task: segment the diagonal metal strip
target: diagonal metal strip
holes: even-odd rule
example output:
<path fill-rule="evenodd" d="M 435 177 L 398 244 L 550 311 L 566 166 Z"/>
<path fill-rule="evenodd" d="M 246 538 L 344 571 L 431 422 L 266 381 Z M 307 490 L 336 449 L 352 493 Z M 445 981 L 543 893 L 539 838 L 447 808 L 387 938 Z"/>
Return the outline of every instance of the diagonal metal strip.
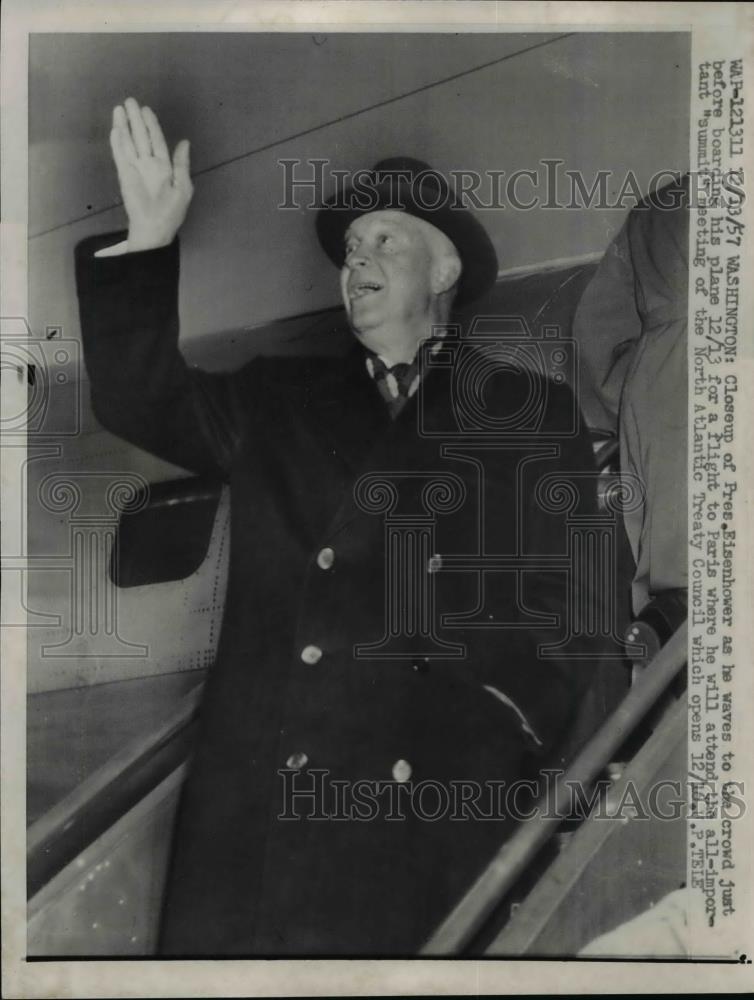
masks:
<path fill-rule="evenodd" d="M 541 848 L 556 832 L 569 801 L 569 785 L 574 783 L 589 784 L 610 761 L 614 753 L 652 707 L 674 678 L 687 663 L 687 629 L 684 623 L 646 669 L 618 707 L 608 718 L 576 758 L 556 786 L 554 808 L 546 810 L 533 821 L 522 824 L 502 847 L 465 895 L 427 941 L 420 952 L 421 956 L 447 956 L 459 953 L 479 931 L 516 880 L 524 871 Z"/>

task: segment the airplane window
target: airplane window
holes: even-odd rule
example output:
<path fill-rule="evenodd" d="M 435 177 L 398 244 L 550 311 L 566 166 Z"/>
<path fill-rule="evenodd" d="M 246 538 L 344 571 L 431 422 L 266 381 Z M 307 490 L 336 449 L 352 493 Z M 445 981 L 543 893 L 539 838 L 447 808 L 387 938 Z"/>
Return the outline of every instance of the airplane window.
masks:
<path fill-rule="evenodd" d="M 206 557 L 222 488 L 220 483 L 196 477 L 151 484 L 146 504 L 135 503 L 135 513 L 123 513 L 120 518 L 116 540 L 110 562 L 110 577 L 118 587 L 127 588 L 184 579 L 196 571 Z"/>

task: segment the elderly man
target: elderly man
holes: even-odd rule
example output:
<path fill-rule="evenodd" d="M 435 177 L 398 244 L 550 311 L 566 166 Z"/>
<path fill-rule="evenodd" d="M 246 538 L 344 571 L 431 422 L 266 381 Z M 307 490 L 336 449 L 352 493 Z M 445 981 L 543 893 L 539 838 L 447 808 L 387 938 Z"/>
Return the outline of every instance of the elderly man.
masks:
<path fill-rule="evenodd" d="M 539 652 L 562 641 L 568 574 L 547 567 L 567 550 L 562 506 L 532 499 L 543 476 L 591 470 L 591 447 L 577 424 L 570 390 L 502 364 L 467 383 L 485 395 L 482 416 L 514 431 L 500 447 L 476 438 L 476 450 L 455 433 L 472 400 L 453 396 L 456 374 L 437 350 L 454 303 L 471 301 L 492 286 L 497 270 L 495 251 L 481 224 L 464 209 L 432 209 L 441 182 L 416 161 L 383 162 L 383 171 L 401 168 L 388 187 L 375 182 L 369 211 L 353 200 L 320 211 L 316 226 L 322 247 L 340 267 L 344 305 L 356 342 L 346 358 L 257 359 L 232 374 L 211 374 L 187 367 L 177 347 L 178 231 L 192 195 L 186 142 L 179 143 L 171 163 L 155 114 L 130 99 L 114 112 L 111 142 L 130 227 L 124 240 L 96 236 L 76 248 L 82 332 L 96 415 L 107 428 L 174 464 L 230 482 L 232 518 L 228 595 L 217 659 L 206 683 L 198 741 L 179 811 L 162 921 L 161 952 L 172 955 L 412 955 L 510 833 L 517 803 L 477 792 L 504 789 L 536 769 L 567 728 L 586 675 L 578 662 Z M 444 573 L 442 560 L 491 553 L 533 561 L 534 570 L 482 572 L 477 565 Z M 585 487 L 578 509 L 588 514 L 594 507 L 593 489 Z M 461 805 L 447 808 L 450 784 L 464 790 Z M 515 415 L 529 421 L 516 437 Z"/>

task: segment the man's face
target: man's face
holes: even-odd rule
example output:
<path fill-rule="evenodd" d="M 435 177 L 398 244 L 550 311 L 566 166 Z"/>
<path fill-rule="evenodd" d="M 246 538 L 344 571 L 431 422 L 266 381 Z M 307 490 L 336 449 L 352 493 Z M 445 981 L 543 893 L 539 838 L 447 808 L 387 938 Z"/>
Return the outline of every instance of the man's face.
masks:
<path fill-rule="evenodd" d="M 364 335 L 382 328 L 408 329 L 428 320 L 433 299 L 432 277 L 435 254 L 426 230 L 434 228 L 410 215 L 396 210 L 380 210 L 360 217 L 351 224 L 345 235 L 345 260 L 341 274 L 341 289 L 345 307 L 354 333 Z"/>

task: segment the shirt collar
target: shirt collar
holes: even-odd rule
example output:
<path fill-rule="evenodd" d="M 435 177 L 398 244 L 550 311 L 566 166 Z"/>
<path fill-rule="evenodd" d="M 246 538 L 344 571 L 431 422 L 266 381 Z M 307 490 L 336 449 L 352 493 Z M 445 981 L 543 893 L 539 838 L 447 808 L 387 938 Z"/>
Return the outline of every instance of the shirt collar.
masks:
<path fill-rule="evenodd" d="M 389 371 L 398 365 L 409 364 L 409 365 L 419 367 L 418 360 L 421 349 L 424 344 L 430 343 L 429 351 L 433 356 L 440 349 L 442 341 L 446 335 L 446 330 L 442 328 L 438 328 L 430 337 L 420 342 L 414 355 L 409 362 L 391 362 L 386 356 L 378 354 L 367 347 L 364 347 L 366 357 L 367 367 L 370 377 L 374 378 L 374 363 L 373 359 L 378 359 L 382 364 Z"/>

